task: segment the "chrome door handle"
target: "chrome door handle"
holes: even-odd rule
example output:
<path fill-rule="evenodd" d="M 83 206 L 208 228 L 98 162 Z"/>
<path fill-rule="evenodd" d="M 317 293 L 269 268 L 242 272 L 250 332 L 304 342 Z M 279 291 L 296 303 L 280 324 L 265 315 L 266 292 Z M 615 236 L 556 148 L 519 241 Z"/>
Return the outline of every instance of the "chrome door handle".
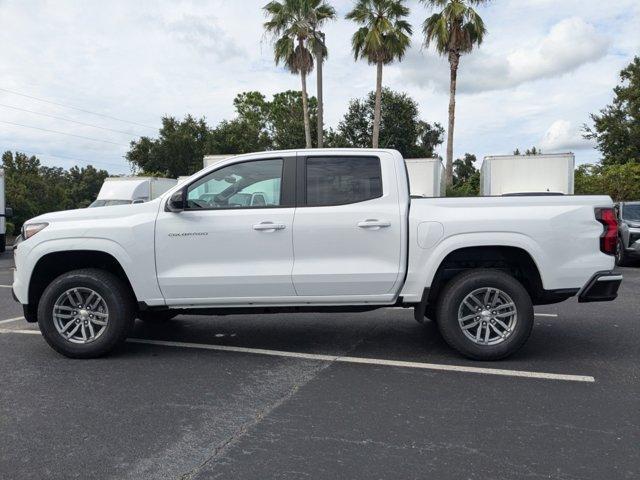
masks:
<path fill-rule="evenodd" d="M 387 221 L 382 221 L 375 219 L 368 219 L 358 223 L 357 226 L 361 228 L 370 229 L 375 229 L 386 228 L 391 226 L 391 222 Z"/>
<path fill-rule="evenodd" d="M 282 224 L 276 224 L 272 222 L 262 222 L 259 224 L 253 225 L 253 229 L 259 231 L 273 231 L 282 230 L 286 228 L 286 225 Z"/>

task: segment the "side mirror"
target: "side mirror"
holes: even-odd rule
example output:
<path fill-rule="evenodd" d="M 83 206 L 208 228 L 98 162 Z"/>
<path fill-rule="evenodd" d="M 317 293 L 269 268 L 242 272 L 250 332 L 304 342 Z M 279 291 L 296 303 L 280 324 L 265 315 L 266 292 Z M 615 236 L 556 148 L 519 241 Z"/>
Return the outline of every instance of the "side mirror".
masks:
<path fill-rule="evenodd" d="M 171 212 L 178 213 L 182 211 L 186 208 L 186 189 L 182 189 L 177 191 L 171 195 L 166 204 L 165 211 Z"/>
<path fill-rule="evenodd" d="M 9 219 L 13 217 L 13 209 L 10 207 L 6 207 L 5 210 L 5 218 Z"/>

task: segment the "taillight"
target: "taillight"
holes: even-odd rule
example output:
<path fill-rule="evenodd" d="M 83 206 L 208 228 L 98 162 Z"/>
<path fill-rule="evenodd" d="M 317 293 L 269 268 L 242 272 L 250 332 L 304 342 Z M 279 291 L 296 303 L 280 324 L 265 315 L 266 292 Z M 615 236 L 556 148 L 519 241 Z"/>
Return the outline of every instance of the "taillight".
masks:
<path fill-rule="evenodd" d="M 617 247 L 618 229 L 618 222 L 613 208 L 595 208 L 595 218 L 604 226 L 604 230 L 600 238 L 600 248 L 603 253 L 610 255 L 615 255 Z"/>

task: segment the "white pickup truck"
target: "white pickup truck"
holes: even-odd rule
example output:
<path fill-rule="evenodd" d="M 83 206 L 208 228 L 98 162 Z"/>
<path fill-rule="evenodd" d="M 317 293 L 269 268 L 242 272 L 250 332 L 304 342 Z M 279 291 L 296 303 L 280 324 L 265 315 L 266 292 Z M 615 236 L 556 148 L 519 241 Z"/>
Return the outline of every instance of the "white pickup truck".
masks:
<path fill-rule="evenodd" d="M 618 229 L 611 199 L 605 196 L 538 196 L 466 198 L 410 198 L 406 166 L 400 154 L 392 150 L 360 150 L 330 149 L 256 153 L 229 158 L 201 171 L 149 203 L 46 214 L 26 222 L 15 249 L 14 297 L 23 305 L 26 321 L 37 322 L 47 342 L 64 356 L 85 358 L 104 355 L 126 339 L 135 318 L 152 321 L 183 313 L 207 315 L 315 311 L 367 311 L 393 306 L 413 308 L 417 321 L 435 320 L 446 342 L 469 358 L 488 360 L 504 358 L 519 349 L 529 337 L 534 322 L 533 305 L 555 303 L 577 295 L 582 302 L 614 300 L 623 277 L 613 271 Z"/>

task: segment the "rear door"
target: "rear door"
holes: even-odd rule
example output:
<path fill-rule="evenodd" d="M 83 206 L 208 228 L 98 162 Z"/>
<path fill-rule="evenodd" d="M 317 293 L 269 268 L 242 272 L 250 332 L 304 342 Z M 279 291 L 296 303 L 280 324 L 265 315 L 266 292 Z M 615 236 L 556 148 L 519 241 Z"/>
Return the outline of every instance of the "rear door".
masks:
<path fill-rule="evenodd" d="M 307 297 L 364 296 L 380 296 L 391 294 L 401 271 L 402 222 L 394 161 L 390 154 L 382 153 L 376 157 L 366 152 L 352 152 L 347 154 L 333 155 L 322 154 L 299 156 L 297 170 L 297 207 L 294 222 L 294 262 L 292 276 L 297 295 Z"/>

